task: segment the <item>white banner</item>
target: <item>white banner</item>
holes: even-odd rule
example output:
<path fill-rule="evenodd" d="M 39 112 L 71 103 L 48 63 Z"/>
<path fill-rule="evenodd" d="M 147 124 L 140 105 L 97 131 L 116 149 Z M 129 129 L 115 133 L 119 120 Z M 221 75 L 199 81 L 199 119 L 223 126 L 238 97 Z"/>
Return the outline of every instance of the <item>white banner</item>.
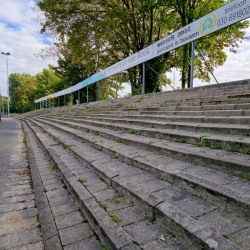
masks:
<path fill-rule="evenodd" d="M 70 93 L 96 82 L 130 68 L 136 65 L 140 64 L 160 55 L 177 48 L 185 44 L 189 43 L 198 39 L 204 36 L 226 27 L 250 17 L 250 0 L 236 0 L 227 4 L 205 16 L 178 30 L 166 37 L 138 52 L 119 62 L 88 78 L 82 82 L 70 88 L 63 90 L 52 95 L 53 98 Z M 37 102 L 38 102 L 44 98 L 40 98 Z"/>

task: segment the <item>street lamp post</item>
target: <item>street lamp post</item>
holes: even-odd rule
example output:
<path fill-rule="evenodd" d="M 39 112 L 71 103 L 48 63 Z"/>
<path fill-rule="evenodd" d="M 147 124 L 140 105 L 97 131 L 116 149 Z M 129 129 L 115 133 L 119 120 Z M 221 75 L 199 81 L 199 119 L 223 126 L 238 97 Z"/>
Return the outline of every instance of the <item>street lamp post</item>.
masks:
<path fill-rule="evenodd" d="M 6 53 L 2 52 L 0 53 L 6 56 L 7 66 L 7 84 L 8 90 L 7 88 L 8 102 L 8 118 L 9 116 L 9 86 L 8 71 L 8 60 L 7 56 L 11 55 L 10 54 L 9 52 Z"/>

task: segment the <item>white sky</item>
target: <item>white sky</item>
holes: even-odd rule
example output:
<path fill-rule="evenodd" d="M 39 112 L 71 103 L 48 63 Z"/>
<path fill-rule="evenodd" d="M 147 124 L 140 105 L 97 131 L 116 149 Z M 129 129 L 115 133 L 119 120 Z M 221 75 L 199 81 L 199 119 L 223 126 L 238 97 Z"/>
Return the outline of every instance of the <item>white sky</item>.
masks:
<path fill-rule="evenodd" d="M 29 73 L 34 75 L 40 72 L 50 64 L 55 65 L 56 61 L 46 61 L 38 60 L 34 55 L 44 48 L 45 48 L 48 43 L 42 36 L 34 32 L 37 31 L 41 28 L 38 24 L 32 21 L 32 17 L 36 15 L 31 8 L 35 6 L 34 0 L 1 0 L 0 17 L 0 52 L 10 52 L 11 55 L 8 57 L 9 63 L 9 74 L 14 73 Z M 217 79 L 220 83 L 223 82 L 250 78 L 250 69 L 249 65 L 250 61 L 250 41 L 244 41 L 237 50 L 237 54 L 234 54 L 227 51 L 228 59 L 224 65 L 216 69 L 214 73 Z M 7 76 L 6 57 L 0 54 L 0 87 L 3 95 L 7 95 Z M 179 71 L 175 71 L 175 87 L 180 86 L 179 77 L 180 79 Z M 130 92 L 130 87 L 128 84 L 124 84 L 125 90 L 118 94 L 124 95 Z M 208 83 L 202 82 L 200 80 L 194 79 L 194 86 L 208 85 Z M 173 82 L 173 72 L 166 74 Z M 248 28 L 246 36 L 250 36 L 250 28 Z M 215 84 L 216 83 L 214 79 L 212 79 L 211 84 Z M 167 86 L 166 90 L 171 90 L 171 88 Z"/>

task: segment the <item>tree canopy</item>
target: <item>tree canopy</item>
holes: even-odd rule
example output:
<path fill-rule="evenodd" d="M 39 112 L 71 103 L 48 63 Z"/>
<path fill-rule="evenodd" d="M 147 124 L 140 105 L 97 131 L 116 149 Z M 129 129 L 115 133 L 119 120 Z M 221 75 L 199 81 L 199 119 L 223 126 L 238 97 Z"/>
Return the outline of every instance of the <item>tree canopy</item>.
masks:
<path fill-rule="evenodd" d="M 91 75 L 117 62 L 146 47 L 178 29 L 186 25 L 225 4 L 224 0 L 157 0 L 97 0 L 93 1 L 85 0 L 37 0 L 37 21 L 43 25 L 41 32 L 56 36 L 58 41 L 54 47 L 59 48 L 65 44 L 71 56 L 71 63 L 83 64 L 87 75 Z M 248 27 L 248 21 L 243 21 L 216 32 L 197 41 L 207 60 L 213 71 L 215 67 L 223 65 L 226 60 L 226 53 L 222 50 L 228 47 L 231 51 L 235 53 L 235 48 L 244 37 L 244 28 Z M 147 62 L 148 65 L 152 68 L 160 75 L 166 77 L 165 73 L 175 67 L 180 69 L 183 89 L 188 82 L 189 84 L 190 68 L 191 45 L 187 44 L 175 50 L 162 55 Z M 140 65 L 131 68 L 122 73 L 125 81 L 129 80 L 133 87 L 141 90 L 142 80 L 142 66 Z M 165 83 L 161 81 L 159 76 L 146 66 L 146 92 L 158 92 Z M 210 82 L 209 72 L 200 56 L 195 58 L 195 72 L 194 76 L 204 81 Z"/>

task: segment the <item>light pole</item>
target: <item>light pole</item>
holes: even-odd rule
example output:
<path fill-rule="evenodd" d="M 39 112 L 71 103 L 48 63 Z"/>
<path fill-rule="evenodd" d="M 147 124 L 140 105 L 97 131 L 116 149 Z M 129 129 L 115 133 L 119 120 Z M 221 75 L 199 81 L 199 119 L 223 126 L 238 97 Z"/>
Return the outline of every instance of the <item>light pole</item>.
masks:
<path fill-rule="evenodd" d="M 8 71 L 8 60 L 7 56 L 11 55 L 10 54 L 9 52 L 6 53 L 2 52 L 0 53 L 6 56 L 7 66 L 7 84 L 8 90 L 7 88 L 8 102 L 8 118 L 9 116 L 9 86 Z"/>

